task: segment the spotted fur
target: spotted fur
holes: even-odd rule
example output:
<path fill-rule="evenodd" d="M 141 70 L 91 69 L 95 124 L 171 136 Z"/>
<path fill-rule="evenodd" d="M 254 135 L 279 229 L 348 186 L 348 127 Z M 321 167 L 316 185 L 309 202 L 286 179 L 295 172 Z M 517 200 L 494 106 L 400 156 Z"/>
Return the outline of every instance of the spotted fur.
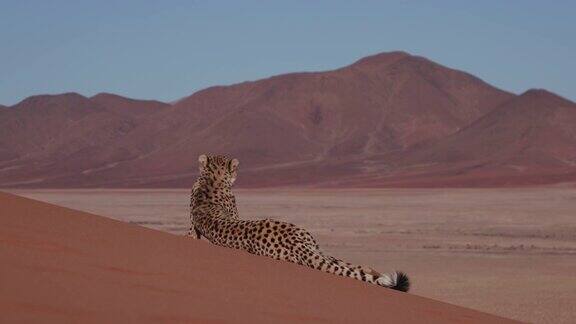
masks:
<path fill-rule="evenodd" d="M 255 220 L 243 220 L 239 218 L 234 196 L 230 190 L 237 176 L 238 160 L 220 156 L 211 156 L 201 155 L 199 159 L 200 165 L 200 175 L 192 188 L 190 221 L 191 225 L 189 235 L 195 234 L 196 238 L 204 237 L 214 244 L 231 248 L 241 249 L 254 254 L 266 256 L 303 265 L 334 274 L 353 278 L 385 287 L 402 291 L 409 291 L 409 278 L 403 272 L 394 272 L 390 274 L 381 274 L 367 267 L 355 266 L 330 256 L 324 255 L 310 233 L 292 224 L 271 219 Z"/>

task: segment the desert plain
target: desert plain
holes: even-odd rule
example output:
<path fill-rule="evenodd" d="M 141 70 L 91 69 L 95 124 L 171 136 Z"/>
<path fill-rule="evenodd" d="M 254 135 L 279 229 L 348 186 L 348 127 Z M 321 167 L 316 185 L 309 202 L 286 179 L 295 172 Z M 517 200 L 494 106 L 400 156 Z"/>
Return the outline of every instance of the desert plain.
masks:
<path fill-rule="evenodd" d="M 509 318 L 536 323 L 573 323 L 576 319 L 576 311 L 573 307 L 576 296 L 576 191 L 572 185 L 523 188 L 443 189 L 240 189 L 235 191 L 241 217 L 249 219 L 273 218 L 294 223 L 311 231 L 324 250 L 347 261 L 372 267 L 380 271 L 401 270 L 409 274 L 412 281 L 411 293 Z M 95 189 L 69 190 L 9 190 L 15 194 L 112 218 L 178 235 L 185 235 L 189 225 L 188 212 L 189 191 L 181 189 Z"/>

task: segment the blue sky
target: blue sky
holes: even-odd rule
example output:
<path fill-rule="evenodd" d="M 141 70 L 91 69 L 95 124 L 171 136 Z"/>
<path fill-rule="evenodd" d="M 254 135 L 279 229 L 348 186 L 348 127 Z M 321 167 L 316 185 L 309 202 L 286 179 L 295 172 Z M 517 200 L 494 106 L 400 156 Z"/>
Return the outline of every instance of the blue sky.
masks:
<path fill-rule="evenodd" d="M 74 91 L 89 96 L 103 91 L 137 98 L 173 101 L 208 86 L 252 80 L 287 72 L 328 70 L 346 65 L 364 56 L 384 51 L 401 50 L 427 57 L 441 64 L 469 72 L 500 88 L 518 93 L 530 88 L 545 88 L 576 101 L 576 1 L 238 1 L 103 1 L 61 1 L 16 1 L 0 0 L 0 104 L 11 105 L 30 95 Z"/>

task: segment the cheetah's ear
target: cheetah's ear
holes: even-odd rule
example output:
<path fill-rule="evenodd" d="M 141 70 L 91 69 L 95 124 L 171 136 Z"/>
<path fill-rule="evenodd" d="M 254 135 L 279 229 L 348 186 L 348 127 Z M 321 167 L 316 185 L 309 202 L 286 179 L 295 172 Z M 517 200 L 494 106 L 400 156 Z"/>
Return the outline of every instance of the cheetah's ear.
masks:
<path fill-rule="evenodd" d="M 238 167 L 239 163 L 239 160 L 238 159 L 235 159 L 231 160 L 229 165 L 230 169 L 230 171 L 236 171 Z"/>
<path fill-rule="evenodd" d="M 200 154 L 198 161 L 199 161 L 200 169 L 205 168 L 207 166 L 208 162 L 208 157 L 206 155 L 202 154 L 201 156 Z"/>

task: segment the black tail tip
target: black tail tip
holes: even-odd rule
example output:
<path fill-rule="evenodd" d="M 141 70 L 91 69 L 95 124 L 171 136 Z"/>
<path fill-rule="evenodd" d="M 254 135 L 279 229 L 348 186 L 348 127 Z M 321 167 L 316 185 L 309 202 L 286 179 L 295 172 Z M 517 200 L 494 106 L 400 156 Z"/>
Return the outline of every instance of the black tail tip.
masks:
<path fill-rule="evenodd" d="M 410 282 L 408 276 L 404 273 L 400 271 L 396 271 L 396 279 L 395 284 L 393 287 L 389 287 L 392 289 L 404 292 L 408 292 L 408 291 L 410 287 Z"/>

